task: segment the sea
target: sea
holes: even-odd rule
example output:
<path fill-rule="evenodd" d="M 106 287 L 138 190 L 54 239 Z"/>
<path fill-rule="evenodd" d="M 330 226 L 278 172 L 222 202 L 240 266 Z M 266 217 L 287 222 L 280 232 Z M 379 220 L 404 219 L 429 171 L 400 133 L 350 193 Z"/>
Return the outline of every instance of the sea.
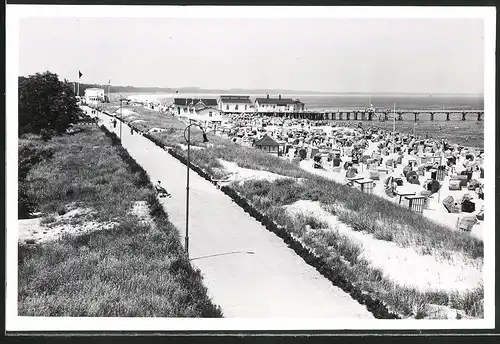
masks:
<path fill-rule="evenodd" d="M 394 109 L 409 110 L 484 110 L 484 97 L 469 95 L 406 95 L 396 94 L 392 95 L 340 94 L 335 95 L 327 94 L 314 95 L 310 94 L 300 95 L 296 94 L 292 95 L 283 94 L 282 98 L 300 99 L 305 105 L 307 110 L 322 111 L 353 110 L 363 110 L 371 106 L 379 110 L 386 109 L 390 111 Z M 468 114 L 463 122 L 460 114 L 450 114 L 450 121 L 446 121 L 446 115 L 437 113 L 434 122 L 430 120 L 430 114 L 421 114 L 415 123 L 413 114 L 403 114 L 403 121 L 395 121 L 396 132 L 413 133 L 420 136 L 436 139 L 444 139 L 451 143 L 471 147 L 484 148 L 484 117 L 493 115 L 485 113 L 482 121 L 477 121 L 477 114 Z M 171 100 L 174 95 L 165 93 L 147 94 L 132 93 L 126 95 L 131 97 L 146 100 Z M 371 122 L 361 122 L 362 126 L 369 126 L 388 130 L 392 130 L 394 123 L 390 112 L 388 121 L 383 121 L 376 119 Z M 177 97 L 194 98 L 218 98 L 217 94 L 210 93 L 186 94 L 177 94 Z M 253 99 L 266 96 L 261 94 L 247 94 Z M 351 125 L 358 125 L 360 121 L 350 120 Z"/>

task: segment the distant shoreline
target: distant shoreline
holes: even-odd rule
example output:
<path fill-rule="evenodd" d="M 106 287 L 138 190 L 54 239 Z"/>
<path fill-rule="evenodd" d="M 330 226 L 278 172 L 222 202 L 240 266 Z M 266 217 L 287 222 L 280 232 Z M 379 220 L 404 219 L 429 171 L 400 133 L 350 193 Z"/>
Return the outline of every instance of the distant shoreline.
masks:
<path fill-rule="evenodd" d="M 183 91 L 179 90 L 178 95 L 187 94 L 212 95 L 264 95 L 268 93 L 271 95 L 279 95 L 277 94 L 295 96 L 356 96 L 377 97 L 384 96 L 407 97 L 461 97 L 484 98 L 484 94 L 449 93 L 438 93 L 434 94 L 424 93 L 374 93 L 352 92 L 340 92 L 332 93 L 301 91 L 287 91 L 283 90 L 267 91 L 263 90 L 262 92 L 249 90 L 247 91 L 236 91 L 226 90 L 220 91 L 202 90 L 194 91 L 196 90 Z M 115 91 L 111 90 L 110 94 L 130 93 L 131 94 L 143 94 L 160 95 L 175 94 L 175 91 Z"/>

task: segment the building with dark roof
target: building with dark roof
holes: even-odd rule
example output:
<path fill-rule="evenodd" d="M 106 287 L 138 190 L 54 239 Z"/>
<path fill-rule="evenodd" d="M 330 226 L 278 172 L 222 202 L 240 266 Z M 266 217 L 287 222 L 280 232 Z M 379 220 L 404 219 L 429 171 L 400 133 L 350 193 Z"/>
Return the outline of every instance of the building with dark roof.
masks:
<path fill-rule="evenodd" d="M 217 106 L 217 99 L 213 98 L 203 98 L 205 99 L 199 98 L 174 98 L 174 105 L 183 106 L 193 106 L 201 102 L 207 106 Z"/>
<path fill-rule="evenodd" d="M 179 98 L 175 97 L 173 101 L 174 113 L 180 115 L 189 113 L 193 113 L 198 109 L 209 107 L 217 109 L 217 99 L 205 98 L 206 99 L 198 98 Z"/>
<path fill-rule="evenodd" d="M 282 148 L 282 145 L 274 139 L 266 134 L 263 137 L 255 142 L 254 145 L 257 149 L 262 150 L 266 152 L 278 155 L 281 155 L 282 151 L 281 146 Z"/>
<path fill-rule="evenodd" d="M 218 107 L 220 111 L 227 113 L 254 113 L 255 109 L 254 105 L 250 99 L 250 96 L 232 95 L 221 95 L 218 101 Z"/>
<path fill-rule="evenodd" d="M 210 117 L 214 117 L 219 115 L 217 99 L 205 98 L 206 99 L 196 98 L 174 98 L 172 107 L 175 115 L 201 115 Z"/>
<path fill-rule="evenodd" d="M 290 98 L 282 98 L 280 94 L 277 98 L 270 98 L 268 94 L 266 98 L 256 98 L 255 102 L 256 112 L 263 112 L 297 112 L 304 111 L 306 105 L 298 99 L 294 100 Z"/>

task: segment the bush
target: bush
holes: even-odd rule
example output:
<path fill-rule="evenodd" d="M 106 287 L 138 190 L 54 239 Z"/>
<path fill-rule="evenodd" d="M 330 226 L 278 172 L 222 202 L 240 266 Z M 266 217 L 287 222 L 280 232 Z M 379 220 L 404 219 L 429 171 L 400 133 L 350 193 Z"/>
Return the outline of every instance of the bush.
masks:
<path fill-rule="evenodd" d="M 19 129 L 19 134 L 28 133 L 33 133 L 42 134 L 43 140 L 48 140 L 52 137 L 53 133 L 62 133 L 74 123 L 76 123 L 78 117 L 82 112 L 78 106 L 77 101 L 72 91 L 67 84 L 60 81 L 57 75 L 47 71 L 43 74 L 39 73 L 25 77 L 19 77 L 18 81 L 19 97 L 18 109 Z"/>

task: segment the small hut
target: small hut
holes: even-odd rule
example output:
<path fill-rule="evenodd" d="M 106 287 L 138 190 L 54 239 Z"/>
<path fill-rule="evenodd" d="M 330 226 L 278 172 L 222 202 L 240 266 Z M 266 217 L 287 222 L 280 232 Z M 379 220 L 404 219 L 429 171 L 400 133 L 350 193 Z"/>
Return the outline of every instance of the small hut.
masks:
<path fill-rule="evenodd" d="M 281 145 L 274 139 L 266 134 L 260 139 L 258 140 L 254 143 L 255 148 L 271 153 L 278 155 L 280 155 L 280 149 Z"/>

